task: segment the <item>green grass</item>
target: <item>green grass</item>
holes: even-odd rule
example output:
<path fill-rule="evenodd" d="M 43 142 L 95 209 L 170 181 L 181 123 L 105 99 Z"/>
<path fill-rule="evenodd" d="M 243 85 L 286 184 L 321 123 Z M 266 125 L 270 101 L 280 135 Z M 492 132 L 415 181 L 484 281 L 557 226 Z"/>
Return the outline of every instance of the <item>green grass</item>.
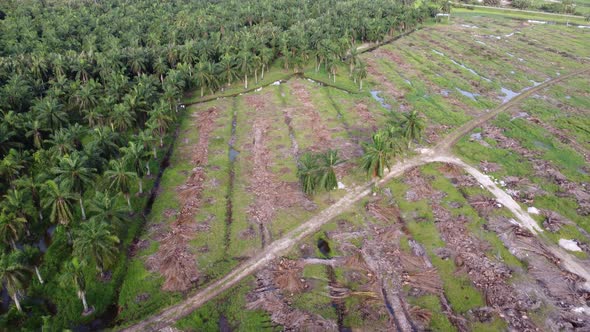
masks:
<path fill-rule="evenodd" d="M 416 306 L 426 309 L 432 314 L 430 323 L 428 327 L 433 331 L 455 331 L 457 330 L 454 325 L 451 324 L 447 317 L 442 310 L 438 297 L 434 295 L 425 295 L 418 297 L 413 297 L 409 298 L 409 303 Z"/>
<path fill-rule="evenodd" d="M 226 319 L 229 326 L 233 331 L 273 331 L 277 329 L 271 326 L 269 314 L 261 310 L 250 310 L 246 309 L 246 296 L 248 292 L 252 291 L 253 278 L 251 277 L 243 281 L 237 286 L 225 291 L 214 300 L 210 301 L 186 317 L 176 322 L 175 326 L 184 331 L 219 331 L 221 327 L 220 321 L 222 317 Z"/>
<path fill-rule="evenodd" d="M 541 12 L 536 12 L 534 13 L 522 11 L 514 9 L 504 9 L 485 7 L 487 8 L 477 7 L 473 7 L 469 5 L 463 5 L 463 7 L 454 7 L 451 15 L 458 16 L 468 15 L 466 16 L 479 15 L 493 17 L 511 18 L 515 19 L 532 20 L 548 21 L 560 23 L 564 23 L 587 25 L 587 23 L 583 17 L 569 17 L 561 15 Z"/>

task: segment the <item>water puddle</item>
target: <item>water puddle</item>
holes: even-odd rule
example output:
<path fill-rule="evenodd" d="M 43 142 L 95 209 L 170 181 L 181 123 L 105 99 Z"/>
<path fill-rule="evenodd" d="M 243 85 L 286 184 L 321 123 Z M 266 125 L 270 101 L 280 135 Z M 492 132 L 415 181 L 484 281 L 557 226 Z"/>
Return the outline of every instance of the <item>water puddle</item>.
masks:
<path fill-rule="evenodd" d="M 451 91 L 449 90 L 444 89 L 440 91 L 440 94 L 445 97 L 448 97 Z"/>
<path fill-rule="evenodd" d="M 454 64 L 463 68 L 467 70 L 473 74 L 488 82 L 491 82 L 491 80 L 479 74 L 474 70 L 448 57 L 443 53 L 439 51 L 432 49 L 433 52 L 441 56 L 446 57 Z"/>
<path fill-rule="evenodd" d="M 548 22 L 544 21 L 532 20 L 528 20 L 528 23 L 542 24 L 546 24 Z"/>
<path fill-rule="evenodd" d="M 507 55 L 511 57 L 516 57 L 514 55 L 508 52 L 506 52 Z"/>
<path fill-rule="evenodd" d="M 441 56 L 445 56 L 445 54 L 439 51 L 432 49 L 433 52 Z"/>
<path fill-rule="evenodd" d="M 502 102 L 505 103 L 509 101 L 515 97 L 519 95 L 519 93 L 511 90 L 504 87 L 503 88 L 502 86 L 501 91 L 504 95 L 504 97 L 502 97 Z"/>
<path fill-rule="evenodd" d="M 476 99 L 476 97 L 480 96 L 480 94 L 474 93 L 472 93 L 468 91 L 463 90 L 459 88 L 455 88 L 456 90 L 464 96 L 469 98 L 474 101 L 478 101 Z"/>
<path fill-rule="evenodd" d="M 483 45 L 487 45 L 487 44 L 481 41 L 477 40 L 475 40 L 475 42 L 480 44 Z"/>
<path fill-rule="evenodd" d="M 483 76 L 482 76 L 472 69 L 452 59 L 450 59 L 454 64 L 459 66 L 467 70 L 473 74 L 488 82 L 491 82 L 491 80 Z"/>
<path fill-rule="evenodd" d="M 373 98 L 374 99 L 379 102 L 381 106 L 389 110 L 393 109 L 392 108 L 391 105 L 387 104 L 384 99 L 384 98 L 378 95 L 382 92 L 381 91 L 375 90 L 371 90 L 370 93 Z"/>
<path fill-rule="evenodd" d="M 477 26 L 473 25 L 465 24 L 461 24 L 462 27 L 469 28 L 474 28 L 474 29 L 478 28 Z"/>
<path fill-rule="evenodd" d="M 232 147 L 230 147 L 229 150 L 229 158 L 230 162 L 234 162 L 236 158 L 239 154 L 240 152 L 236 150 Z"/>

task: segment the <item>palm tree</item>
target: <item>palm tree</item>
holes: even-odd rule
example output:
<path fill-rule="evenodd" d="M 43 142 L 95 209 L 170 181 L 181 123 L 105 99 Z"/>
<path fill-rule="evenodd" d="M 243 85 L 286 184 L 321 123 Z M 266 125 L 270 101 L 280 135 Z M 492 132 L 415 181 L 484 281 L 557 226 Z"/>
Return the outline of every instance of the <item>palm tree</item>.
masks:
<path fill-rule="evenodd" d="M 261 79 L 263 80 L 264 78 L 265 68 L 269 66 L 270 62 L 273 60 L 274 56 L 274 52 L 271 48 L 265 47 L 260 50 L 260 55 L 259 55 L 262 67 L 261 70 Z"/>
<path fill-rule="evenodd" d="M 211 87 L 215 79 L 212 63 L 202 58 L 197 64 L 194 69 L 194 76 L 200 89 L 200 96 L 203 97 L 205 89 Z"/>
<path fill-rule="evenodd" d="M 69 190 L 69 186 L 62 182 L 58 185 L 54 180 L 47 180 L 42 190 L 42 205 L 44 209 L 50 209 L 50 221 L 53 223 L 57 223 L 67 228 L 73 220 L 72 203 L 78 198 Z"/>
<path fill-rule="evenodd" d="M 233 79 L 237 79 L 238 75 L 235 64 L 236 62 L 236 58 L 233 54 L 225 53 L 221 58 L 219 63 L 219 67 L 227 85 L 227 87 L 231 85 Z"/>
<path fill-rule="evenodd" d="M 248 87 L 248 75 L 252 70 L 252 62 L 253 56 L 251 52 L 247 50 L 243 50 L 238 53 L 237 59 L 238 67 L 239 67 L 241 72 L 244 77 L 244 88 L 247 89 Z"/>
<path fill-rule="evenodd" d="M 27 221 L 25 218 L 19 217 L 13 212 L 7 210 L 5 207 L 0 214 L 0 241 L 7 245 L 12 246 L 15 251 L 17 248 L 16 243 L 19 239 L 25 229 L 25 225 Z"/>
<path fill-rule="evenodd" d="M 68 122 L 68 118 L 67 114 L 63 111 L 63 107 L 57 99 L 53 97 L 49 96 L 35 102 L 32 109 L 36 112 L 37 118 L 43 125 L 49 128 L 53 131 L 60 127 L 64 124 Z"/>
<path fill-rule="evenodd" d="M 36 174 L 31 174 L 31 176 L 23 176 L 15 180 L 15 184 L 18 188 L 23 190 L 31 194 L 32 203 L 37 212 L 38 217 L 39 215 L 39 220 L 43 220 L 43 217 L 41 203 L 41 194 L 40 196 L 41 189 L 46 178 L 46 173 L 40 172 Z"/>
<path fill-rule="evenodd" d="M 96 170 L 95 169 L 86 167 L 87 159 L 86 157 L 78 153 L 74 153 L 70 156 L 67 156 L 61 159 L 58 166 L 52 169 L 52 173 L 56 175 L 56 180 L 66 185 L 69 189 L 77 194 L 82 214 L 82 220 L 86 220 L 86 215 L 83 200 L 84 190 L 86 185 L 92 184 L 94 179 Z"/>
<path fill-rule="evenodd" d="M 118 237 L 112 234 L 109 229 L 109 225 L 103 222 L 94 219 L 86 223 L 82 224 L 75 234 L 75 238 L 73 248 L 73 255 L 82 261 L 87 260 L 94 260 L 97 268 L 102 275 L 104 270 L 109 267 L 115 262 L 118 251 L 117 245 L 119 241 Z"/>
<path fill-rule="evenodd" d="M 21 293 L 27 286 L 30 276 L 30 271 L 21 261 L 18 256 L 18 253 L 13 252 L 13 253 L 7 255 L 3 253 L 0 257 L 0 279 L 5 286 L 9 294 L 14 301 L 16 306 L 19 311 L 22 311 L 19 299 Z"/>
<path fill-rule="evenodd" d="M 142 194 L 143 192 L 143 177 L 145 173 L 144 170 L 144 163 L 146 163 L 146 166 L 149 170 L 149 156 L 152 154 L 144 149 L 144 146 L 131 141 L 127 147 L 123 147 L 119 149 L 123 154 L 125 161 L 130 164 L 135 171 L 138 177 L 139 183 L 139 193 Z"/>
<path fill-rule="evenodd" d="M 133 126 L 134 118 L 127 104 L 123 103 L 124 104 L 119 104 L 115 105 L 113 110 L 109 114 L 109 119 L 112 131 L 116 129 L 120 131 L 125 131 Z"/>
<path fill-rule="evenodd" d="M 28 222 L 32 220 L 35 215 L 35 209 L 34 204 L 31 193 L 21 189 L 9 189 L 4 197 L 4 205 L 9 211 L 13 211 L 17 217 L 25 219 L 26 223 L 24 224 L 28 226 Z M 28 227 L 24 227 L 28 235 L 29 231 Z M 18 186 L 18 182 L 14 184 Z"/>
<path fill-rule="evenodd" d="M 92 200 L 90 201 L 89 210 L 92 214 L 91 220 L 96 220 L 102 222 L 107 222 L 108 224 L 118 228 L 123 224 L 123 220 L 126 219 L 125 214 L 130 211 L 119 203 L 118 195 L 111 196 L 108 192 L 96 192 Z"/>
<path fill-rule="evenodd" d="M 413 111 L 403 114 L 404 117 L 400 123 L 401 130 L 402 136 L 408 140 L 408 148 L 410 148 L 412 140 L 419 140 L 421 136 L 424 129 L 424 125 L 423 121 L 419 115 L 419 112 L 415 110 L 411 110 Z"/>
<path fill-rule="evenodd" d="M 132 209 L 130 198 L 131 183 L 137 176 L 136 172 L 127 171 L 125 162 L 122 160 L 111 160 L 109 163 L 110 169 L 105 172 L 105 176 L 110 182 L 109 188 L 114 189 L 123 194 L 126 199 L 128 204 L 129 210 L 133 210 Z"/>
<path fill-rule="evenodd" d="M 353 75 L 355 80 L 359 80 L 359 90 L 363 90 L 363 81 L 367 76 L 367 71 L 366 64 L 362 61 L 359 60 L 356 67 L 355 67 Z"/>
<path fill-rule="evenodd" d="M 50 139 L 45 141 L 51 146 L 52 152 L 57 152 L 58 156 L 63 156 L 68 154 L 74 150 L 74 143 L 70 134 L 70 133 L 62 128 L 62 129 L 56 131 L 52 134 Z"/>
<path fill-rule="evenodd" d="M 42 133 L 45 128 L 44 127 L 38 119 L 30 119 L 30 120 L 26 122 L 27 129 L 28 129 L 25 135 L 27 138 L 32 137 L 33 141 L 33 144 L 35 148 L 40 149 L 42 148 L 43 137 L 43 133 Z"/>
<path fill-rule="evenodd" d="M 22 263 L 27 266 L 29 265 L 33 266 L 33 268 L 38 279 L 40 284 L 44 284 L 44 281 L 39 270 L 38 265 L 40 261 L 42 255 L 38 248 L 30 245 L 24 245 L 23 250 L 18 252 L 20 254 Z"/>
<path fill-rule="evenodd" d="M 318 175 L 319 179 L 319 186 L 327 191 L 330 191 L 337 188 L 338 184 L 337 179 L 335 173 L 335 167 L 340 164 L 344 162 L 344 160 L 341 160 L 338 156 L 338 152 L 335 150 L 329 150 L 324 153 L 320 155 L 319 162 L 320 162 Z"/>
<path fill-rule="evenodd" d="M 373 177 L 383 177 L 383 171 L 385 167 L 389 168 L 390 159 L 394 156 L 394 152 L 391 146 L 391 144 L 386 133 L 382 132 L 373 134 L 371 143 L 362 143 L 365 151 L 361 159 L 363 170 L 369 175 Z"/>
<path fill-rule="evenodd" d="M 65 266 L 60 275 L 60 283 L 62 287 L 69 287 L 73 284 L 77 291 L 78 298 L 82 301 L 83 306 L 84 310 L 83 313 L 88 313 L 91 311 L 87 304 L 86 295 L 86 285 L 83 270 L 85 264 L 84 261 L 79 261 L 77 257 L 73 257 L 71 261 L 66 262 Z"/>
<path fill-rule="evenodd" d="M 318 179 L 318 170 L 319 166 L 317 158 L 312 153 L 307 152 L 300 157 L 298 167 L 297 176 L 299 179 L 304 193 L 310 195 L 314 194 L 317 188 Z"/>

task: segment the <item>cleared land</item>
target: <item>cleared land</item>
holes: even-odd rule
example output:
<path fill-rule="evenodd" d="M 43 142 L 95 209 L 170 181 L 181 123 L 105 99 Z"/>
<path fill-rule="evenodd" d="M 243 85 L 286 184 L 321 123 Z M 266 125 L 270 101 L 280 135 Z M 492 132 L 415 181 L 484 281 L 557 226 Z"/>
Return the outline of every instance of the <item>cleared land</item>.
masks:
<path fill-rule="evenodd" d="M 203 305 L 175 325 L 183 330 L 284 328 L 330 330 L 342 328 L 466 330 L 587 327 L 589 230 L 588 154 L 590 131 L 587 48 L 590 36 L 585 30 L 562 26 L 534 25 L 519 21 L 464 17 L 451 24 L 426 28 L 362 56 L 368 65 L 368 91 L 353 94 L 298 78 L 233 98 L 221 99 L 193 106 L 194 116 L 183 124 L 176 150 L 162 181 L 162 192 L 154 206 L 146 234 L 137 245 L 120 300 L 122 320 L 137 320 L 188 295 L 189 300 L 133 328 L 139 330 L 169 325 Z M 389 118 L 411 109 L 420 110 L 428 121 L 424 144 L 437 147 L 398 163 L 373 194 L 356 165 L 364 141 Z M 345 189 L 306 198 L 296 180 L 297 157 L 306 151 L 320 151 L 337 148 L 348 161 L 339 168 L 338 177 Z M 342 68 L 339 81 L 347 81 L 346 68 Z M 490 118 L 499 110 L 504 112 L 486 123 L 479 120 Z M 187 293 L 194 288 L 203 290 L 193 295 Z M 219 298 L 204 303 L 223 290 Z M 559 246 L 570 243 L 569 252 Z"/>

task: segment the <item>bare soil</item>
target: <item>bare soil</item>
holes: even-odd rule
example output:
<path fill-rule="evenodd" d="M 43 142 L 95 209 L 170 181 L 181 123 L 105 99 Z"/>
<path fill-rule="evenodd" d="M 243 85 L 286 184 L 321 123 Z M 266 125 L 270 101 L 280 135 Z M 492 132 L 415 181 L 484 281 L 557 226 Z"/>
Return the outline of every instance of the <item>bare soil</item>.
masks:
<path fill-rule="evenodd" d="M 306 209 L 311 210 L 315 209 L 315 204 L 305 197 L 299 188 L 297 183 L 289 183 L 279 180 L 270 168 L 273 162 L 273 156 L 269 148 L 270 143 L 272 139 L 269 135 L 273 116 L 273 106 L 269 105 L 265 96 L 261 95 L 250 95 L 245 98 L 248 105 L 256 110 L 249 122 L 252 126 L 251 132 L 252 144 L 243 147 L 243 151 L 247 151 L 251 153 L 247 159 L 252 163 L 252 167 L 248 169 L 250 185 L 248 189 L 254 196 L 254 202 L 249 206 L 248 211 L 249 220 L 259 228 L 263 247 L 272 241 L 270 227 L 278 209 L 302 206 Z"/>
<path fill-rule="evenodd" d="M 202 203 L 202 196 L 206 174 L 205 168 L 208 160 L 208 148 L 210 135 L 214 128 L 214 124 L 219 111 L 216 107 L 196 113 L 195 121 L 199 134 L 198 142 L 192 149 L 192 162 L 195 167 L 192 171 L 186 183 L 178 188 L 178 197 L 181 208 L 179 213 L 175 214 L 176 220 L 172 223 L 168 232 L 160 242 L 159 250 L 145 261 L 149 271 L 159 272 L 164 278 L 162 289 L 166 291 L 187 291 L 198 281 L 200 276 L 196 264 L 196 259 L 189 242 L 197 231 L 208 230 L 208 225 L 199 225 L 195 223 L 194 217 Z"/>

